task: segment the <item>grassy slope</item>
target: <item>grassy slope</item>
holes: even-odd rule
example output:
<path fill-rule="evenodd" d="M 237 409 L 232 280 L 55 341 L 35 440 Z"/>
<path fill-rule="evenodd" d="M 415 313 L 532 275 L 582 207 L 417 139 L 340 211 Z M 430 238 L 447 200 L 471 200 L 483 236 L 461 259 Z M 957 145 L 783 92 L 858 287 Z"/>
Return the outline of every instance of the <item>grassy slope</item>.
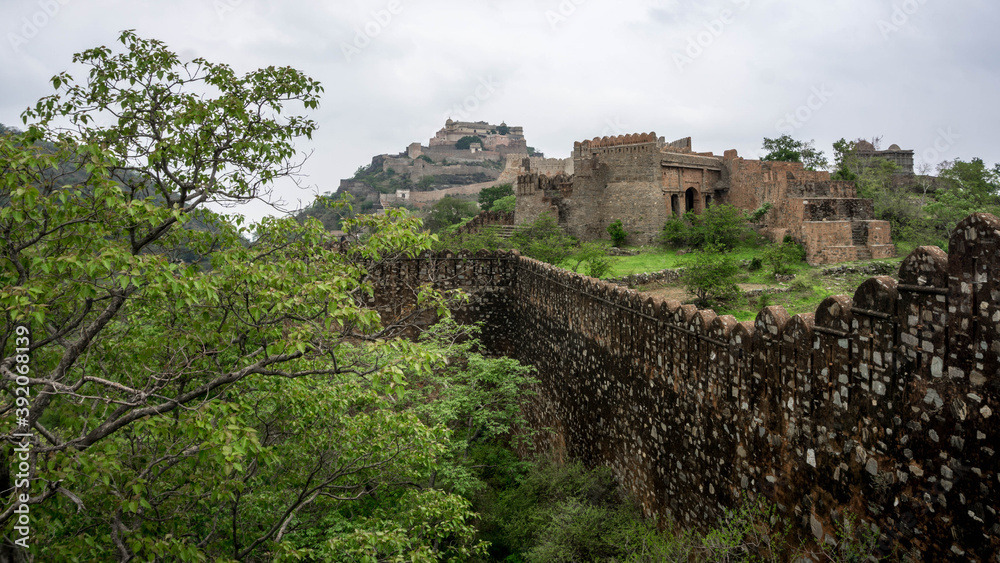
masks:
<path fill-rule="evenodd" d="M 744 271 L 739 282 L 743 284 L 757 284 L 775 288 L 790 288 L 790 292 L 769 295 L 763 298 L 742 298 L 736 302 L 716 304 L 714 309 L 721 314 L 732 314 L 740 321 L 753 320 L 761 308 L 770 305 L 781 305 L 791 314 L 812 313 L 825 298 L 839 294 L 852 295 L 860 283 L 871 276 L 867 274 L 837 274 L 829 276 L 822 275 L 822 270 L 841 265 L 810 266 L 802 262 L 791 266 L 796 279 L 787 283 L 778 283 L 771 272 L 765 267 L 755 272 Z M 640 254 L 633 256 L 611 258 L 611 269 L 604 278 L 616 278 L 639 273 L 653 272 L 665 269 L 681 268 L 691 259 L 690 255 L 678 255 L 676 251 L 654 248 L 642 248 Z M 744 247 L 735 249 L 731 254 L 739 261 L 748 261 L 762 254 L 763 248 Z M 897 257 L 883 262 L 898 264 L 912 248 L 900 248 Z M 642 291 L 649 291 L 668 287 L 661 284 L 636 288 Z M 863 263 L 849 263 L 845 265 L 859 265 Z"/>

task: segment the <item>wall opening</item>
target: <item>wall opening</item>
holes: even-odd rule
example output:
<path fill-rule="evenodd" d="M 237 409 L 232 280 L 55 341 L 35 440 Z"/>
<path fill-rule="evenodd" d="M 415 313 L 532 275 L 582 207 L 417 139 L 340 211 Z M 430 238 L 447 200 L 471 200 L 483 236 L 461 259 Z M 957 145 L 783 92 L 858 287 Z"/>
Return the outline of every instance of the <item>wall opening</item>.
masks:
<path fill-rule="evenodd" d="M 680 208 L 680 204 L 679 195 L 675 194 L 671 196 L 671 211 L 674 217 L 679 217 L 683 214 Z"/>
<path fill-rule="evenodd" d="M 701 211 L 697 208 L 700 202 L 700 198 L 697 190 L 693 187 L 687 189 L 685 193 L 685 211 L 690 211 L 694 210 L 696 214 Z"/>

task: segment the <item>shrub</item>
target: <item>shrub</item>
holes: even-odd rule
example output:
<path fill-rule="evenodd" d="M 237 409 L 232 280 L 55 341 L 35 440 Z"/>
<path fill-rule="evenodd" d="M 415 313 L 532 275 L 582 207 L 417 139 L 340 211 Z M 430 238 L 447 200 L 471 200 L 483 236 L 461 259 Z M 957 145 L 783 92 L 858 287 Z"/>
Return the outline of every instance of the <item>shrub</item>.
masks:
<path fill-rule="evenodd" d="M 735 299 L 740 296 L 740 290 L 736 283 L 740 270 L 736 261 L 731 255 L 723 253 L 720 247 L 710 246 L 693 254 L 693 260 L 684 269 L 681 275 L 681 282 L 685 288 L 696 296 L 696 302 L 701 306 L 707 306 L 713 301 L 723 301 Z"/>
<path fill-rule="evenodd" d="M 616 247 L 620 247 L 624 245 L 628 234 L 625 230 L 621 220 L 614 220 L 606 229 L 612 240 L 612 244 Z"/>
<path fill-rule="evenodd" d="M 607 274 L 611 267 L 611 263 L 605 254 L 604 256 L 595 256 L 586 262 L 587 268 L 586 274 L 591 277 L 596 278 L 600 278 Z"/>
<path fill-rule="evenodd" d="M 429 191 L 435 181 L 435 177 L 431 175 L 428 176 L 425 176 L 420 179 L 417 184 L 417 188 L 421 191 Z"/>
<path fill-rule="evenodd" d="M 805 251 L 801 244 L 797 243 L 789 237 L 787 237 L 780 245 L 776 244 L 772 245 L 765 250 L 763 260 L 770 268 L 775 275 L 789 275 L 792 271 L 792 265 L 803 261 L 805 257 Z"/>
<path fill-rule="evenodd" d="M 490 529 L 491 554 L 496 560 L 546 562 L 593 561 L 683 560 L 671 557 L 674 544 L 669 536 L 659 533 L 651 523 L 643 519 L 637 507 L 625 500 L 609 468 L 603 467 L 588 471 L 578 462 L 564 464 L 542 463 L 525 475 L 518 485 L 501 492 L 484 517 L 484 528 Z"/>
<path fill-rule="evenodd" d="M 724 249 L 731 249 L 755 236 L 749 223 L 759 221 L 770 209 L 768 203 L 750 214 L 729 204 L 710 205 L 701 215 L 689 211 L 681 218 L 671 218 L 666 221 L 659 237 L 661 244 L 673 247 L 690 246 L 694 248 L 704 248 L 710 245 L 718 246 Z"/>
<path fill-rule="evenodd" d="M 697 248 L 704 248 L 708 246 L 717 246 L 724 250 L 732 249 L 751 234 L 746 215 L 744 211 L 729 204 L 710 205 L 701 215 L 695 215 L 689 212 L 692 228 L 690 244 Z"/>
<path fill-rule="evenodd" d="M 666 221 L 658 238 L 661 244 L 668 247 L 679 248 L 687 245 L 690 232 L 690 226 L 682 219 L 677 216 Z"/>
<path fill-rule="evenodd" d="M 572 269 L 575 273 L 582 265 L 586 267 L 585 272 L 589 277 L 599 278 L 605 275 L 610 270 L 611 264 L 606 252 L 600 244 L 596 243 L 584 243 L 576 253 L 572 256 L 571 261 L 575 262 Z"/>
<path fill-rule="evenodd" d="M 445 229 L 438 234 L 438 240 L 434 245 L 435 250 L 467 250 L 474 253 L 483 250 L 493 251 L 510 248 L 511 244 L 509 240 L 501 237 L 497 226 L 488 226 L 475 233 L 467 234 L 459 234 L 455 225 Z"/>

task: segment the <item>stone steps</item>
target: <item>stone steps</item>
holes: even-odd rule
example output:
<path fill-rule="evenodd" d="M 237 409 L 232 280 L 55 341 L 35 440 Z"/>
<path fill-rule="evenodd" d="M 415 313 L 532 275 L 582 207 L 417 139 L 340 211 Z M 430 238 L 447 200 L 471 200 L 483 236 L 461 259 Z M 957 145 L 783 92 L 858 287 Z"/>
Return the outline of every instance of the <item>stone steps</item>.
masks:
<path fill-rule="evenodd" d="M 866 246 L 868 241 L 868 224 L 865 222 L 857 221 L 851 223 L 852 241 L 855 246 Z"/>
<path fill-rule="evenodd" d="M 516 226 L 512 225 L 499 225 L 495 226 L 500 237 L 506 239 L 510 239 L 516 230 Z"/>

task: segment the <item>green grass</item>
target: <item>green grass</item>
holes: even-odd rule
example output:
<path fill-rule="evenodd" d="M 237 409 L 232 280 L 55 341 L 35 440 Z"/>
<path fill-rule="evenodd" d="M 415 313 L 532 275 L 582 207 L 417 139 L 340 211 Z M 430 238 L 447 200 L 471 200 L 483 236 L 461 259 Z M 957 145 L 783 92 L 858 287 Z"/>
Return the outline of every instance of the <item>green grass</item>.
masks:
<path fill-rule="evenodd" d="M 618 278 L 635 274 L 661 271 L 665 269 L 674 269 L 683 267 L 691 258 L 691 254 L 678 255 L 676 250 L 653 247 L 645 247 L 640 249 L 640 254 L 633 256 L 611 257 L 611 269 L 605 277 L 610 278 Z M 762 249 L 745 247 L 735 249 L 731 253 L 738 260 L 749 260 L 760 255 Z"/>
<path fill-rule="evenodd" d="M 774 288 L 788 288 L 792 290 L 785 293 L 770 294 L 764 298 L 756 297 L 743 297 L 733 302 L 715 304 L 714 309 L 720 314 L 731 314 L 739 321 L 754 320 L 763 306 L 780 305 L 791 315 L 802 313 L 813 313 L 823 300 L 833 295 L 853 295 L 858 286 L 871 276 L 866 274 L 840 274 L 832 276 L 822 276 L 822 270 L 841 265 L 862 265 L 869 262 L 859 262 L 831 265 L 811 266 L 804 262 L 790 265 L 790 271 L 797 277 L 791 282 L 782 284 L 775 281 L 773 273 L 766 265 L 755 272 L 744 271 L 738 283 L 763 285 Z M 692 258 L 690 254 L 678 255 L 676 250 L 653 247 L 642 247 L 638 256 L 611 257 L 611 268 L 604 278 L 618 278 L 634 274 L 681 268 Z M 763 255 L 764 247 L 747 246 L 735 249 L 730 253 L 741 263 Z M 899 246 L 896 258 L 878 261 L 897 264 L 915 247 Z M 665 286 L 658 285 L 640 288 L 642 290 L 650 290 Z"/>

